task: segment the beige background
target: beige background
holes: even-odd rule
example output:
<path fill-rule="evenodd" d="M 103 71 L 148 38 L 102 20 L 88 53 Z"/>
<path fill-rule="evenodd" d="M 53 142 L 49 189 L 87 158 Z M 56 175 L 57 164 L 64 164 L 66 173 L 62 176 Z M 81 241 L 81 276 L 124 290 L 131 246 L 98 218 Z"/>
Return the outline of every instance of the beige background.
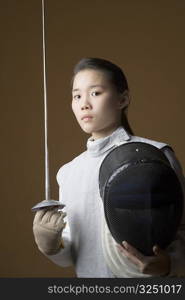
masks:
<path fill-rule="evenodd" d="M 132 96 L 132 100 L 129 111 L 129 120 L 136 135 L 147 137 L 168 143 L 172 145 L 183 167 L 185 166 L 184 116 L 185 100 L 184 85 L 185 55 L 185 41 L 184 37 L 185 25 L 185 1 L 179 0 L 139 0 L 46 0 L 47 75 L 48 79 L 48 106 L 49 140 L 51 175 L 52 197 L 58 200 L 58 188 L 55 176 L 60 166 L 69 161 L 85 149 L 86 141 L 89 136 L 83 133 L 73 117 L 70 106 L 71 97 L 70 82 L 73 66 L 84 56 L 100 57 L 111 60 L 122 67 L 128 79 Z M 32 234 L 32 226 L 33 214 L 30 209 L 35 204 L 44 199 L 44 144 L 42 60 L 41 1 L 37 0 L 0 0 L 0 36 L 1 42 L 0 55 L 1 145 L 0 149 L 1 165 L 1 193 L 0 272 L 0 277 L 73 277 L 74 273 L 72 268 L 63 269 L 55 265 L 44 257 L 37 249 Z"/>

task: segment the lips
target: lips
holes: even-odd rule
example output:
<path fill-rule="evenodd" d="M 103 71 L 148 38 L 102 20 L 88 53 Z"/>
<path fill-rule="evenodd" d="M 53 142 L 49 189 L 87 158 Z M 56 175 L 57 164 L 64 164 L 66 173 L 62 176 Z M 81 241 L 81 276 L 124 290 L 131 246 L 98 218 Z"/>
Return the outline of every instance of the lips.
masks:
<path fill-rule="evenodd" d="M 92 118 L 92 116 L 90 115 L 85 115 L 81 118 L 82 120 L 87 119 L 87 120 Z"/>

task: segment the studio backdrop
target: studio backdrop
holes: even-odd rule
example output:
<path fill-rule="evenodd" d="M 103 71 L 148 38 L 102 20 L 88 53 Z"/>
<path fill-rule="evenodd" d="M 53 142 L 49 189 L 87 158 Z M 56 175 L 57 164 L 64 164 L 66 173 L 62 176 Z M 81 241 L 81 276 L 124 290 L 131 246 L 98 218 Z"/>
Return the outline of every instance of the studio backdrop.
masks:
<path fill-rule="evenodd" d="M 117 64 L 122 68 L 126 75 L 131 93 L 131 102 L 128 113 L 128 118 L 135 135 L 146 137 L 170 144 L 173 148 L 182 165 L 185 165 L 184 115 L 185 103 L 184 81 L 185 59 L 185 41 L 184 37 L 185 23 L 185 2 L 172 0 L 154 1 L 143 0 L 139 1 L 135 0 L 77 0 L 46 0 L 46 45 L 48 104 L 48 137 L 50 160 L 51 191 L 52 197 L 57 200 L 59 196 L 56 175 L 59 168 L 86 149 L 86 141 L 89 136 L 82 132 L 71 111 L 71 91 L 70 82 L 74 65 L 83 57 L 98 57 L 107 59 Z M 40 253 L 34 241 L 32 231 L 33 213 L 30 208 L 38 202 L 44 200 L 44 119 L 43 96 L 42 35 L 42 24 L 41 1 L 17 0 L 0 0 L 0 37 L 1 41 L 0 54 L 0 88 L 1 114 L 0 118 L 1 142 L 1 186 L 0 190 L 1 196 L 0 231 L 1 242 L 0 251 L 0 277 L 75 277 L 74 267 L 64 268 L 55 265 Z"/>

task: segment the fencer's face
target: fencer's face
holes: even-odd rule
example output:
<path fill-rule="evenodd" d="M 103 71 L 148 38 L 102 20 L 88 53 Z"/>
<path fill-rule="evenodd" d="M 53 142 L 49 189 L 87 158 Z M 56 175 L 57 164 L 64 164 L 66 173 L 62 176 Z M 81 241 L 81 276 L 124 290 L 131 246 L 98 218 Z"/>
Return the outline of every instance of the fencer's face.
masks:
<path fill-rule="evenodd" d="M 92 134 L 93 139 L 104 137 L 112 132 L 120 125 L 121 115 L 121 109 L 126 105 L 120 96 L 116 89 L 106 76 L 103 71 L 99 71 L 90 69 L 86 69 L 78 72 L 75 77 L 73 82 L 72 95 L 72 109 L 77 120 L 82 130 L 89 134 Z"/>

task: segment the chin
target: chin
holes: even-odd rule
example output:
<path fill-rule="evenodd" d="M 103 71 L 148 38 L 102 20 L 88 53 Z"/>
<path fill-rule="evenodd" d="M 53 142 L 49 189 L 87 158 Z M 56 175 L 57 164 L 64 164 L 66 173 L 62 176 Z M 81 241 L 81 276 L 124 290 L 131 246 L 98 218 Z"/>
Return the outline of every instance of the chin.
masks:
<path fill-rule="evenodd" d="M 80 124 L 79 124 L 81 128 L 84 132 L 88 134 L 92 134 L 93 130 L 94 131 L 92 127 L 93 126 L 84 126 Z"/>
<path fill-rule="evenodd" d="M 82 128 L 83 131 L 88 134 L 92 134 L 93 132 L 93 130 L 91 129 L 86 128 Z"/>

